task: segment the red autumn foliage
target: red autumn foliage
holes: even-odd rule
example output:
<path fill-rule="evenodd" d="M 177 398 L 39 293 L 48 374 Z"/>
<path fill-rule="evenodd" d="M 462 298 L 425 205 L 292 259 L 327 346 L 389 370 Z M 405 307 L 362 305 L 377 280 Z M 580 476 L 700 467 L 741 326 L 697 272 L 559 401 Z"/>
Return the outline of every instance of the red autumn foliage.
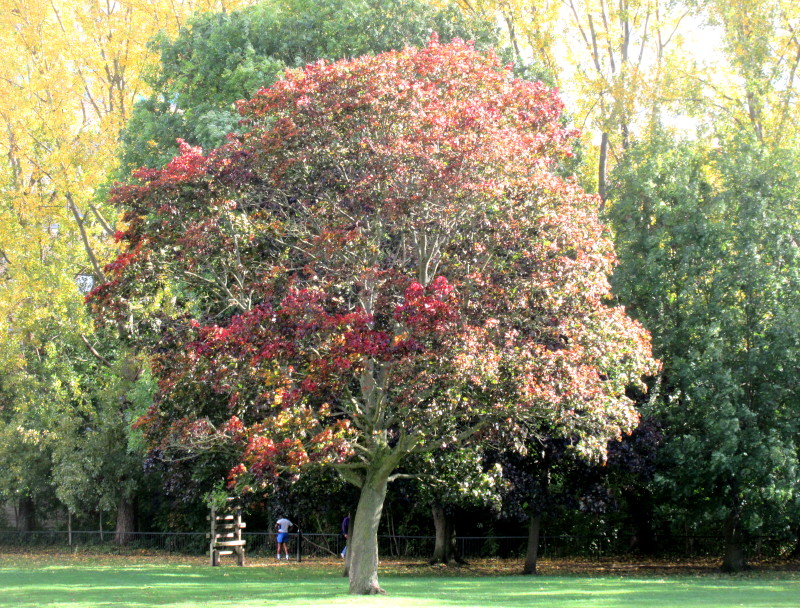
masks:
<path fill-rule="evenodd" d="M 612 244 L 597 216 L 597 199 L 557 173 L 559 160 L 568 155 L 576 132 L 562 126 L 560 98 L 543 84 L 517 80 L 492 54 L 481 54 L 462 41 L 440 46 L 434 39 L 428 47 L 305 67 L 239 105 L 246 133 L 207 155 L 187 145 L 165 169 L 139 172 L 136 183 L 116 188 L 113 201 L 125 210 L 124 253 L 106 268 L 112 281 L 96 288 L 88 298 L 101 317 L 127 326 L 151 349 L 160 388 L 157 403 L 139 423 L 155 446 L 197 449 L 217 441 L 236 448 L 241 456 L 229 476 L 230 483 L 244 489 L 267 488 L 282 470 L 295 474 L 308 464 L 329 464 L 365 476 L 387 452 L 397 456 L 465 439 L 495 424 L 526 422 L 572 438 L 578 450 L 600 457 L 607 440 L 634 428 L 638 417 L 624 389 L 654 368 L 646 331 L 609 303 L 608 275 L 615 262 Z"/>

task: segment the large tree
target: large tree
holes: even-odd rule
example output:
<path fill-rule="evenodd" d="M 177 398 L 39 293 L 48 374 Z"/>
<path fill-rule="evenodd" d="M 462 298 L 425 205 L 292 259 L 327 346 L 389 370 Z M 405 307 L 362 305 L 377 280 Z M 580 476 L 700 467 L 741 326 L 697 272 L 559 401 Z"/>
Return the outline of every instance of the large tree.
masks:
<path fill-rule="evenodd" d="M 797 320 L 800 286 L 798 273 L 797 156 L 792 151 L 768 151 L 746 136 L 721 134 L 718 149 L 706 150 L 701 143 L 679 143 L 664 137 L 634 149 L 620 170 L 611 217 L 617 232 L 621 263 L 614 277 L 619 297 L 653 333 L 654 350 L 664 363 L 659 396 L 647 408 L 663 424 L 664 440 L 658 476 L 670 502 L 685 510 L 693 526 L 707 524 L 721 531 L 726 543 L 723 568 L 738 571 L 746 565 L 744 542 L 750 532 L 786 533 L 797 516 L 798 417 L 796 373 L 800 343 Z"/>
<path fill-rule="evenodd" d="M 163 34 L 151 44 L 160 56 L 160 62 L 147 79 L 153 94 L 138 102 L 121 138 L 120 156 L 122 163 L 117 178 L 129 180 L 131 172 L 141 167 L 161 168 L 178 153 L 177 139 L 208 148 L 217 147 L 225 142 L 227 134 L 239 130 L 238 100 L 252 97 L 261 87 L 271 84 L 289 67 L 299 67 L 319 59 L 332 60 L 425 44 L 433 30 L 445 41 L 457 37 L 473 41 L 480 50 L 499 45 L 499 31 L 494 21 L 464 15 L 453 3 L 436 10 L 420 0 L 271 0 L 241 10 L 197 15 L 173 38 Z M 225 458 L 214 457 L 192 466 L 191 482 L 207 486 L 218 482 L 220 465 L 227 472 Z M 186 467 L 174 461 L 166 463 L 165 486 L 186 481 Z M 201 471 L 212 476 L 203 481 Z M 207 489 L 195 493 L 198 499 Z"/>
<path fill-rule="evenodd" d="M 127 229 L 118 235 L 127 250 L 106 269 L 111 281 L 95 288 L 90 300 L 110 321 L 126 324 L 152 345 L 160 391 L 155 405 L 139 423 L 159 448 L 197 450 L 216 445 L 239 455 L 228 479 L 241 491 L 266 491 L 281 473 L 298 474 L 305 466 L 330 465 L 361 490 L 352 539 L 351 593 L 378 593 L 376 532 L 388 483 L 408 455 L 466 442 L 493 426 L 530 424 L 567 437 L 576 451 L 601 458 L 608 440 L 634 428 L 638 416 L 624 389 L 653 368 L 646 332 L 620 309 L 608 306 L 608 275 L 614 263 L 613 246 L 596 214 L 598 200 L 555 174 L 559 158 L 568 155 L 574 133 L 560 125 L 560 99 L 544 85 L 515 79 L 494 54 L 483 54 L 461 41 L 444 46 L 433 39 L 429 46 L 328 64 L 322 61 L 293 72 L 240 106 L 247 132 L 207 156 L 189 145 L 162 170 L 142 171 L 136 182 L 116 190 L 113 201 L 126 210 Z"/>

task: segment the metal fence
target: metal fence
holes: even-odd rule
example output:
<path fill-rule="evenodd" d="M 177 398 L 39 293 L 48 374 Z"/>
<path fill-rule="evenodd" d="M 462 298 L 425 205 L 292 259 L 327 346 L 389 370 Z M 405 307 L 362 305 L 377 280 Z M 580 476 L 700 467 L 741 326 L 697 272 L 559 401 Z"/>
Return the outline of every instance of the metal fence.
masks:
<path fill-rule="evenodd" d="M 128 534 L 123 545 L 116 543 L 114 531 L 44 531 L 24 532 L 9 530 L 0 532 L 0 550 L 35 548 L 84 548 L 116 554 L 134 554 L 140 552 L 152 552 L 198 556 L 207 554 L 209 543 L 207 532 L 170 533 L 138 532 Z M 630 553 L 633 539 L 629 536 L 616 536 L 542 535 L 539 544 L 539 556 L 543 558 L 620 556 Z M 489 537 L 457 537 L 456 542 L 460 554 L 467 559 L 484 558 L 519 558 L 525 555 L 528 538 L 524 536 L 493 536 Z M 666 558 L 689 557 L 720 557 L 724 552 L 723 540 L 715 536 L 687 536 L 671 535 L 655 539 L 658 555 Z M 379 554 L 385 558 L 424 559 L 433 554 L 434 536 L 385 536 L 379 536 Z M 338 557 L 344 546 L 344 539 L 336 534 L 303 533 L 291 535 L 289 550 L 304 557 Z M 787 555 L 794 545 L 794 539 L 760 536 L 747 539 L 746 552 L 751 559 L 775 558 Z M 275 533 L 244 532 L 243 537 L 247 542 L 247 554 L 255 557 L 273 555 L 275 550 Z"/>

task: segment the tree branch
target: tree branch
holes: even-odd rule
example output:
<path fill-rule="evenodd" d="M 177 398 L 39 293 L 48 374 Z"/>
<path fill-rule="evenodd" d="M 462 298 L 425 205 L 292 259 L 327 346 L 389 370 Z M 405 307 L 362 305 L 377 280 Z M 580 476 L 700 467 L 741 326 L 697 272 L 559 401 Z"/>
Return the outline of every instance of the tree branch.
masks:
<path fill-rule="evenodd" d="M 87 348 L 93 356 L 101 362 L 104 366 L 108 367 L 112 366 L 110 362 L 104 357 L 92 346 L 87 337 L 83 334 L 79 335 Z"/>
<path fill-rule="evenodd" d="M 107 236 L 113 236 L 115 231 L 105 219 L 99 211 L 95 206 L 95 205 L 90 203 L 89 206 L 93 213 L 100 223 L 103 229 Z"/>
<path fill-rule="evenodd" d="M 96 276 L 97 280 L 102 283 L 106 283 L 106 278 L 90 244 L 85 228 L 82 216 L 77 207 L 70 192 L 66 192 L 65 195 L 72 213 L 75 219 L 79 229 L 85 250 L 90 260 Z"/>

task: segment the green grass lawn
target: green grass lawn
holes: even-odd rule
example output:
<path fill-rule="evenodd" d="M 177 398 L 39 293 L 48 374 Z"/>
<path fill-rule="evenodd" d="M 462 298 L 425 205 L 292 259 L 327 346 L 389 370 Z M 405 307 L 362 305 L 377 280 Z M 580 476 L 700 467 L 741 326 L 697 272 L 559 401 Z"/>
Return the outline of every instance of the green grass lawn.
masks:
<path fill-rule="evenodd" d="M 395 607 L 418 606 L 496 608 L 528 607 L 569 608 L 587 607 L 664 608 L 728 607 L 767 608 L 800 607 L 800 575 L 796 573 L 752 573 L 734 577 L 712 574 L 690 576 L 548 575 L 535 577 L 511 576 L 473 576 L 421 567 L 407 568 L 393 567 L 381 572 L 381 583 L 389 595 L 376 597 L 354 597 L 347 595 L 347 583 L 338 564 L 290 563 L 256 565 L 240 568 L 228 564 L 216 569 L 201 564 L 199 558 L 192 561 L 135 559 L 47 557 L 18 555 L 0 558 L 0 608 L 87 608 L 91 607 L 246 608 L 277 606 L 334 606 Z"/>

